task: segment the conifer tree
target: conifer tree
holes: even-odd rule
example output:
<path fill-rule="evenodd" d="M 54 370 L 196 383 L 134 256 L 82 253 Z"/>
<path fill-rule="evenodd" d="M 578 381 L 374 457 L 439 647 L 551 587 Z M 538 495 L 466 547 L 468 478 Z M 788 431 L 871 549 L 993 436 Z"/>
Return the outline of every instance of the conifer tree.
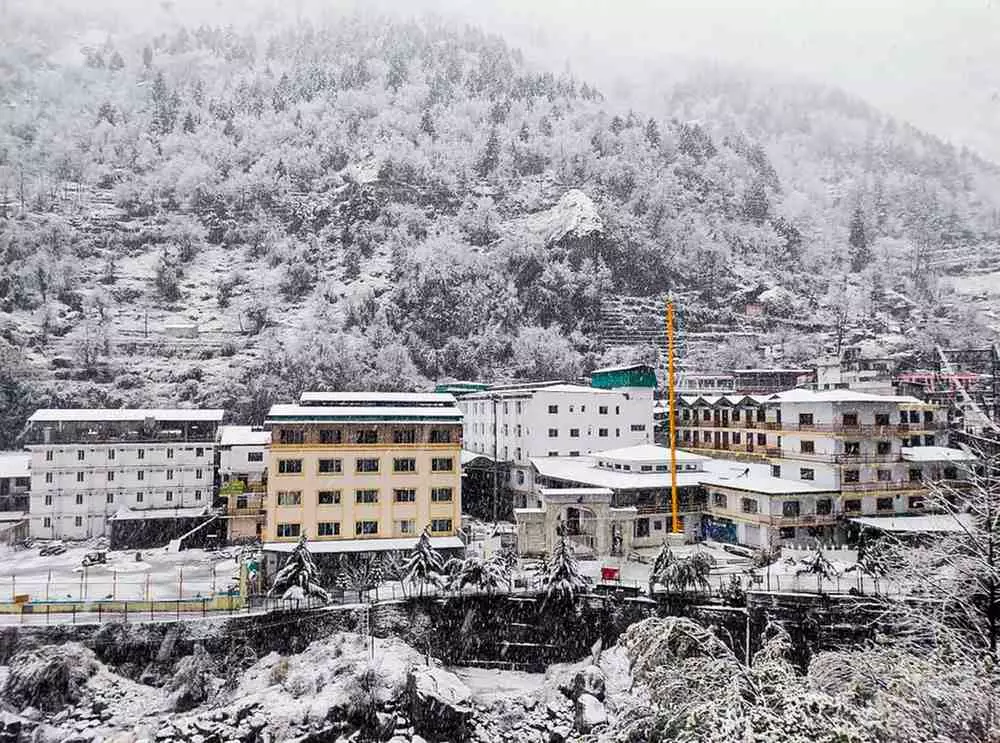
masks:
<path fill-rule="evenodd" d="M 308 549 L 306 535 L 302 534 L 298 543 L 281 569 L 276 575 L 269 595 L 280 595 L 284 598 L 291 598 L 299 596 L 319 598 L 323 601 L 329 601 L 329 594 L 317 581 L 319 572 Z"/>
<path fill-rule="evenodd" d="M 499 137 L 496 128 L 491 128 L 483 153 L 478 164 L 478 172 L 481 177 L 485 177 L 494 171 L 499 164 L 500 146 Z"/>
<path fill-rule="evenodd" d="M 420 595 L 423 595 L 424 588 L 428 582 L 438 583 L 441 579 L 444 563 L 442 556 L 431 545 L 429 531 L 425 528 L 413 550 L 405 566 L 404 575 L 408 581 L 418 580 L 420 584 Z"/>
<path fill-rule="evenodd" d="M 744 217 L 758 224 L 762 223 L 768 218 L 770 207 L 764 184 L 761 180 L 754 180 L 744 193 L 743 202 L 743 211 Z"/>
<path fill-rule="evenodd" d="M 849 240 L 849 255 L 852 272 L 859 272 L 867 266 L 871 259 L 871 253 L 866 234 L 864 218 L 860 205 L 855 208 L 851 222 Z"/>
<path fill-rule="evenodd" d="M 429 136 L 433 138 L 437 135 L 432 116 L 428 108 L 422 112 L 420 126 L 420 130 Z"/>
<path fill-rule="evenodd" d="M 544 583 L 546 596 L 545 602 L 552 600 L 558 602 L 572 602 L 586 587 L 589 581 L 580 573 L 578 562 L 574 554 L 572 546 L 564 533 L 560 533 L 557 538 L 547 562 Z"/>
<path fill-rule="evenodd" d="M 661 144 L 661 136 L 657 123 L 654 118 L 649 118 L 645 128 L 645 138 L 650 145 L 655 148 Z"/>

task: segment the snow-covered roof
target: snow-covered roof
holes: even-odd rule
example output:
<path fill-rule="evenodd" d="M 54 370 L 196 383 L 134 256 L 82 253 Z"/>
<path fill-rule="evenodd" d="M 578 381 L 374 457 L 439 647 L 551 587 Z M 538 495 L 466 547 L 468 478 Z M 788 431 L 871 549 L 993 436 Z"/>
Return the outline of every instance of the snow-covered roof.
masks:
<path fill-rule="evenodd" d="M 137 510 L 126 508 L 121 509 L 111 516 L 108 520 L 142 520 L 165 519 L 195 518 L 208 515 L 208 506 L 199 507 L 168 508 Z"/>
<path fill-rule="evenodd" d="M 961 532 L 975 528 L 971 514 L 929 514 L 931 515 L 882 517 L 872 516 L 851 517 L 850 521 L 866 527 L 873 528 L 888 532 L 928 533 Z"/>
<path fill-rule="evenodd" d="M 191 421 L 203 421 L 216 422 L 221 421 L 225 413 L 223 409 L 132 409 L 89 408 L 85 409 L 38 409 L 30 417 L 28 422 L 113 422 L 154 420 L 174 422 Z"/>
<path fill-rule="evenodd" d="M 662 464 L 670 462 L 670 452 L 669 448 L 651 444 L 641 444 L 633 446 L 595 452 L 588 455 L 591 459 L 636 462 L 653 462 Z M 710 457 L 682 450 L 676 449 L 676 462 L 681 463 L 708 461 Z"/>
<path fill-rule="evenodd" d="M 24 521 L 27 518 L 28 514 L 24 512 L 10 511 L 0 511 L 0 522 L 5 523 Z"/>
<path fill-rule="evenodd" d="M 257 429 L 250 426 L 223 426 L 219 429 L 220 433 L 220 446 L 266 446 L 270 444 L 271 439 L 271 435 L 270 431 Z"/>
<path fill-rule="evenodd" d="M 566 382 L 544 382 L 508 387 L 495 387 L 479 392 L 474 392 L 463 396 L 462 400 L 476 400 L 489 399 L 495 396 L 500 398 L 527 397 L 540 392 L 552 392 L 566 394 L 589 395 L 597 394 L 602 395 L 614 395 L 622 398 L 624 393 L 620 390 L 598 388 Z"/>
<path fill-rule="evenodd" d="M 418 541 L 416 537 L 400 538 L 348 539 L 324 540 L 309 540 L 308 545 L 309 551 L 314 554 L 347 553 L 389 551 L 408 551 L 413 549 Z M 456 536 L 450 537 L 429 537 L 431 545 L 434 549 L 459 549 L 464 547 L 462 540 Z M 284 553 L 291 552 L 297 546 L 297 542 L 265 542 L 262 546 L 264 551 Z"/>
<path fill-rule="evenodd" d="M 893 395 L 884 395 L 848 389 L 812 390 L 796 388 L 771 395 L 768 399 L 772 401 L 793 403 L 798 402 L 808 403 L 813 402 L 854 403 L 892 403 L 912 406 L 933 407 L 913 396 Z"/>
<path fill-rule="evenodd" d="M 591 374 L 609 373 L 614 372 L 650 368 L 650 364 L 640 363 L 632 363 L 634 364 L 621 365 L 598 368 L 593 370 Z"/>
<path fill-rule="evenodd" d="M 31 457 L 30 453 L 22 452 L 0 452 L 0 479 L 11 478 L 26 478 L 30 476 L 30 461 Z"/>
<path fill-rule="evenodd" d="M 623 490 L 643 488 L 669 488 L 671 484 L 671 475 L 669 471 L 647 472 L 616 470 L 596 466 L 593 454 L 579 457 L 542 457 L 529 460 L 540 475 L 585 486 Z M 770 475 L 769 464 L 748 464 L 736 461 L 710 458 L 699 458 L 699 470 L 682 470 L 684 462 L 678 460 L 677 481 L 679 487 L 690 487 L 699 485 L 705 478 L 717 475 L 737 475 L 749 467 L 753 472 Z"/>
<path fill-rule="evenodd" d="M 969 452 L 959 449 L 942 446 L 919 446 L 915 447 L 901 447 L 901 453 L 904 461 L 921 462 L 945 461 L 950 462 L 962 462 L 975 461 L 976 457 Z"/>
<path fill-rule="evenodd" d="M 332 406 L 316 405 L 276 404 L 271 407 L 265 422 L 269 424 L 278 422 L 301 421 L 330 421 L 356 422 L 389 420 L 406 421 L 430 421 L 461 422 L 463 415 L 461 409 L 454 405 L 447 407 L 425 406 Z"/>
<path fill-rule="evenodd" d="M 455 397 L 450 393 L 430 392 L 319 392 L 303 392 L 300 397 L 300 403 L 304 405 L 312 403 L 337 403 L 362 405 L 369 404 L 400 403 L 404 406 L 417 405 L 454 405 L 456 401 Z"/>
<path fill-rule="evenodd" d="M 484 459 L 490 462 L 494 461 L 493 457 L 485 454 L 472 451 L 463 448 L 460 453 L 460 462 L 462 466 L 478 459 Z"/>
<path fill-rule="evenodd" d="M 614 493 L 611 489 L 598 487 L 578 487 L 574 488 L 539 488 L 539 494 L 544 497 L 570 497 L 593 496 L 610 496 Z"/>

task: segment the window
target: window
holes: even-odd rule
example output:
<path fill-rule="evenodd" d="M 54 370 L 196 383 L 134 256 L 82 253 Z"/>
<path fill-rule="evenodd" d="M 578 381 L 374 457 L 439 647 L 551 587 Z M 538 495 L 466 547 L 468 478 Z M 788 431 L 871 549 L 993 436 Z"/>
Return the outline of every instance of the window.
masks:
<path fill-rule="evenodd" d="M 598 431 L 598 436 L 601 437 L 607 437 L 608 435 L 608 429 L 604 428 L 599 428 Z"/>
<path fill-rule="evenodd" d="M 194 499 L 199 502 L 202 498 L 202 491 L 200 490 L 195 490 L 194 493 Z"/>
<path fill-rule="evenodd" d="M 922 509 L 924 506 L 924 497 L 919 495 L 915 496 L 910 496 L 908 499 L 908 509 Z"/>
<path fill-rule="evenodd" d="M 374 520 L 364 520 L 355 522 L 355 532 L 356 536 L 367 535 L 377 535 L 378 531 L 378 522 Z"/>
<path fill-rule="evenodd" d="M 877 473 L 877 480 L 880 482 L 892 482 L 892 471 L 885 469 L 878 469 L 876 475 Z"/>
<path fill-rule="evenodd" d="M 795 539 L 795 527 L 780 527 L 779 530 L 779 539 Z"/>
<path fill-rule="evenodd" d="M 551 414 L 557 414 L 558 412 L 558 405 L 548 405 L 548 413 Z"/>
<path fill-rule="evenodd" d="M 141 470 L 137 472 L 137 480 L 142 481 L 144 481 L 145 472 Z"/>
<path fill-rule="evenodd" d="M 195 472 L 195 479 L 199 479 L 199 480 L 203 478 L 203 470 L 201 469 L 196 469 Z"/>
<path fill-rule="evenodd" d="M 717 492 L 713 494 L 713 506 L 721 508 L 726 508 L 728 503 L 728 498 L 726 494 Z"/>
<path fill-rule="evenodd" d="M 860 471 L 857 469 L 845 469 L 843 472 L 843 483 L 860 483 Z"/>
<path fill-rule="evenodd" d="M 196 447 L 195 452 L 195 456 L 199 458 L 203 457 L 204 455 L 204 449 L 201 447 Z"/>
<path fill-rule="evenodd" d="M 640 518 L 635 521 L 635 537 L 637 538 L 650 537 L 650 520 L 647 518 Z"/>
<path fill-rule="evenodd" d="M 338 474 L 342 473 L 342 459 L 318 459 L 318 472 L 321 474 Z"/>
<path fill-rule="evenodd" d="M 800 468 L 800 479 L 805 480 L 812 481 L 815 477 L 815 471 L 811 468 Z"/>
<path fill-rule="evenodd" d="M 288 429 L 279 429 L 279 443 L 283 445 L 296 445 L 303 444 L 305 440 L 305 434 L 304 430 Z"/>
<path fill-rule="evenodd" d="M 599 406 L 598 410 L 599 414 L 604 415 L 608 414 L 608 407 L 606 406 Z"/>
<path fill-rule="evenodd" d="M 393 431 L 393 444 L 411 444 L 416 443 L 416 431 L 413 429 L 406 429 L 398 430 L 399 429 Z"/>
<path fill-rule="evenodd" d="M 579 429 L 575 428 L 571 428 L 569 433 L 570 437 L 574 438 L 578 438 L 580 436 L 580 432 Z"/>
<path fill-rule="evenodd" d="M 891 453 L 891 442 L 887 441 L 878 441 L 876 450 L 878 455 L 885 455 Z"/>
<path fill-rule="evenodd" d="M 452 488 L 448 487 L 431 488 L 431 502 L 452 502 Z"/>
<path fill-rule="evenodd" d="M 165 496 L 165 500 L 169 502 L 173 502 L 173 492 L 171 491 L 166 491 Z"/>
<path fill-rule="evenodd" d="M 144 494 L 141 492 L 137 492 L 136 495 L 136 502 L 141 504 L 144 500 Z"/>
<path fill-rule="evenodd" d="M 45 472 L 45 483 L 50 484 L 53 482 L 53 473 L 49 472 Z"/>
<path fill-rule="evenodd" d="M 799 413 L 799 426 L 812 426 L 814 423 L 814 417 L 812 413 Z"/>
<path fill-rule="evenodd" d="M 732 441 L 734 445 L 737 445 L 741 443 L 741 436 L 740 432 L 733 432 L 732 437 Z"/>
<path fill-rule="evenodd" d="M 107 472 L 107 479 L 109 482 L 113 482 L 115 478 L 115 473 L 114 471 L 111 471 Z"/>
<path fill-rule="evenodd" d="M 922 470 L 918 468 L 912 468 L 908 470 L 908 477 L 910 482 L 922 482 Z"/>
<path fill-rule="evenodd" d="M 319 433 L 320 435 L 320 444 L 325 445 L 334 445 L 342 443 L 342 431 L 339 429 L 321 429 Z"/>
<path fill-rule="evenodd" d="M 263 462 L 264 457 L 263 452 L 254 452 L 252 451 L 247 453 L 247 462 Z"/>
<path fill-rule="evenodd" d="M 735 423 L 740 421 L 741 415 L 740 409 L 737 408 L 732 411 L 732 419 Z"/>
<path fill-rule="evenodd" d="M 43 525 L 46 529 L 51 527 L 51 518 L 49 517 L 44 517 L 43 521 Z"/>
<path fill-rule="evenodd" d="M 860 512 L 861 508 L 861 499 L 850 499 L 844 501 L 844 512 Z"/>
<path fill-rule="evenodd" d="M 110 460 L 114 460 L 116 456 L 116 450 L 112 448 L 107 451 L 109 461 Z"/>
<path fill-rule="evenodd" d="M 878 511 L 893 510 L 893 497 L 880 497 L 876 499 L 876 508 Z"/>
<path fill-rule="evenodd" d="M 771 464 L 771 473 L 772 477 L 781 478 L 781 469 L 780 465 L 775 465 Z"/>
<path fill-rule="evenodd" d="M 412 519 L 405 519 L 397 522 L 397 530 L 402 535 L 411 535 L 415 534 L 415 521 Z"/>
<path fill-rule="evenodd" d="M 145 454 L 145 450 L 143 449 L 137 449 L 136 453 L 137 455 L 137 459 L 144 459 Z"/>
<path fill-rule="evenodd" d="M 569 412 L 572 413 L 574 412 L 574 405 L 569 405 Z"/>
<path fill-rule="evenodd" d="M 79 472 L 77 473 L 76 474 L 76 480 L 79 484 L 80 483 L 84 482 L 84 474 L 83 472 Z"/>
<path fill-rule="evenodd" d="M 302 459 L 280 459 L 278 462 L 278 474 L 300 474 L 302 471 Z"/>
<path fill-rule="evenodd" d="M 857 413 L 843 413 L 842 420 L 843 426 L 848 427 L 854 427 L 858 425 L 858 417 Z"/>
<path fill-rule="evenodd" d="M 524 484 L 525 480 L 525 475 L 523 470 L 518 470 L 517 473 L 517 483 L 520 484 Z"/>
<path fill-rule="evenodd" d="M 935 445 L 935 437 L 932 435 L 925 435 L 924 438 L 924 445 L 931 446 Z M 915 437 L 915 443 L 919 444 L 919 437 Z"/>
<path fill-rule="evenodd" d="M 829 498 L 824 498 L 816 500 L 816 511 L 817 515 L 829 515 L 832 511 L 832 500 Z"/>
<path fill-rule="evenodd" d="M 548 429 L 548 437 L 553 438 L 558 437 L 559 433 L 558 434 L 558 429 L 557 429 L 552 428 Z"/>
<path fill-rule="evenodd" d="M 81 516 L 77 516 L 73 519 L 76 527 L 81 527 L 83 524 L 83 520 Z"/>
<path fill-rule="evenodd" d="M 318 492 L 318 505 L 338 505 L 341 501 L 341 492 L 338 490 L 324 490 Z"/>
<path fill-rule="evenodd" d="M 54 456 L 54 452 L 51 450 L 47 450 L 45 454 L 47 455 L 45 457 L 46 461 L 53 461 Z"/>
<path fill-rule="evenodd" d="M 616 437 L 620 437 L 620 429 L 617 428 L 616 427 L 615 432 Z"/>
<path fill-rule="evenodd" d="M 932 423 L 934 420 L 934 415 L 933 411 L 928 410 L 923 412 L 923 419 L 925 423 Z"/>
<path fill-rule="evenodd" d="M 854 441 L 845 441 L 844 446 L 845 455 L 854 456 L 860 455 L 860 442 Z"/>
<path fill-rule="evenodd" d="M 641 432 L 646 430 L 646 426 L 643 424 L 632 424 L 629 429 L 633 432 Z"/>
<path fill-rule="evenodd" d="M 808 440 L 804 440 L 800 442 L 800 453 L 808 453 L 810 454 L 815 453 L 815 446 L 814 441 Z"/>
<path fill-rule="evenodd" d="M 174 471 L 171 469 L 166 469 L 165 474 L 166 480 L 173 480 L 174 478 Z"/>
<path fill-rule="evenodd" d="M 52 495 L 50 494 L 46 494 L 44 498 L 44 503 L 47 507 L 48 506 L 52 505 Z"/>
<path fill-rule="evenodd" d="M 517 437 L 521 437 L 522 435 L 522 426 L 520 425 L 516 425 L 515 430 L 515 436 Z"/>
<path fill-rule="evenodd" d="M 416 490 L 411 488 L 407 489 L 394 489 L 394 502 L 399 503 L 411 503 L 416 501 Z"/>
<path fill-rule="evenodd" d="M 756 440 L 757 445 L 763 446 L 766 445 L 766 435 L 761 433 L 757 433 Z"/>
<path fill-rule="evenodd" d="M 318 522 L 317 527 L 317 536 L 322 537 L 339 536 L 340 532 L 340 522 Z"/>
<path fill-rule="evenodd" d="M 374 504 L 378 503 L 378 489 L 360 489 L 356 491 L 356 503 L 361 504 Z"/>
<path fill-rule="evenodd" d="M 276 527 L 277 531 L 277 538 L 296 538 L 300 536 L 300 524 L 296 523 L 278 523 Z"/>
<path fill-rule="evenodd" d="M 174 450 L 171 448 L 167 448 L 166 451 L 166 457 L 169 458 L 173 458 L 174 456 Z"/>
<path fill-rule="evenodd" d="M 430 433 L 430 443 L 434 444 L 447 443 L 451 443 L 451 431 L 447 429 L 432 429 Z"/>
<path fill-rule="evenodd" d="M 430 528 L 431 532 L 450 532 L 452 529 L 452 519 L 432 519 Z"/>
<path fill-rule="evenodd" d="M 520 461 L 522 458 L 522 451 L 520 447 L 517 447 L 515 451 L 516 452 L 515 457 L 516 460 Z"/>
<path fill-rule="evenodd" d="M 301 491 L 279 491 L 277 494 L 277 506 L 297 506 L 301 505 Z"/>
<path fill-rule="evenodd" d="M 77 457 L 78 461 L 84 461 L 85 457 L 85 451 L 81 449 L 77 451 Z"/>
<path fill-rule="evenodd" d="M 800 514 L 800 503 L 797 501 L 784 501 L 782 504 L 782 516 L 786 518 L 797 518 Z"/>
<path fill-rule="evenodd" d="M 874 417 L 876 426 L 886 426 L 890 425 L 890 418 L 889 414 L 885 413 L 876 413 Z"/>
<path fill-rule="evenodd" d="M 620 406 L 616 406 L 615 409 L 615 414 L 618 415 L 620 414 Z"/>
<path fill-rule="evenodd" d="M 451 472 L 453 469 L 453 459 L 449 457 L 442 458 L 432 458 L 432 472 Z"/>
<path fill-rule="evenodd" d="M 83 503 L 83 495 L 81 494 L 76 494 L 75 499 L 76 505 L 82 505 Z"/>
<path fill-rule="evenodd" d="M 413 458 L 396 458 L 394 460 L 393 471 L 399 473 L 409 473 L 416 472 L 416 460 Z"/>
<path fill-rule="evenodd" d="M 378 435 L 376 429 L 365 429 L 356 431 L 355 436 L 355 444 L 374 444 L 378 443 Z"/>
<path fill-rule="evenodd" d="M 741 500 L 741 512 L 749 514 L 756 514 L 758 511 L 758 503 L 756 499 L 743 497 Z"/>
<path fill-rule="evenodd" d="M 360 458 L 356 460 L 356 473 L 375 473 L 379 472 L 379 458 Z"/>

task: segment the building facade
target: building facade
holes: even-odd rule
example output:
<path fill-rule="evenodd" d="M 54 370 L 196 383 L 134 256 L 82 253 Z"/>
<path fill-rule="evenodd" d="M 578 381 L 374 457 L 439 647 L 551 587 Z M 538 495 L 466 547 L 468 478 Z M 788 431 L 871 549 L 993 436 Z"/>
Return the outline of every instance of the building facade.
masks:
<path fill-rule="evenodd" d="M 267 482 L 267 469 L 266 454 L 270 443 L 271 433 L 266 429 L 247 426 L 222 426 L 219 431 L 218 462 L 217 472 L 219 485 L 218 496 L 224 500 L 228 542 L 238 543 L 262 539 L 266 513 L 264 505 Z"/>
<path fill-rule="evenodd" d="M 305 533 L 318 551 L 357 550 L 359 543 L 365 542 L 364 550 L 407 549 L 426 528 L 440 546 L 455 547 L 461 519 L 461 479 L 462 415 L 452 395 L 437 393 L 304 393 L 298 404 L 273 406 L 266 420 L 272 436 L 267 456 L 267 483 L 265 540 L 270 543 L 295 542 Z"/>
<path fill-rule="evenodd" d="M 653 443 L 653 395 L 656 383 L 654 370 L 645 364 L 596 370 L 591 376 L 591 385 L 556 383 L 492 388 L 488 390 L 465 395 L 457 402 L 463 413 L 465 446 L 470 451 L 491 456 L 509 464 L 506 487 L 513 496 L 515 506 L 537 505 L 532 459 L 540 457 L 577 457 L 604 450 Z"/>
<path fill-rule="evenodd" d="M 31 455 L 30 535 L 39 538 L 80 539 L 109 535 L 109 519 L 119 511 L 156 511 L 159 517 L 167 510 L 207 508 L 212 503 L 217 429 L 223 417 L 223 410 L 191 409 L 39 409 L 28 420 L 25 444 Z M 169 520 L 161 519 L 164 534 L 169 533 Z"/>
<path fill-rule="evenodd" d="M 7 512 L 25 512 L 29 511 L 30 489 L 30 454 L 19 452 L 0 452 L 0 511 Z"/>

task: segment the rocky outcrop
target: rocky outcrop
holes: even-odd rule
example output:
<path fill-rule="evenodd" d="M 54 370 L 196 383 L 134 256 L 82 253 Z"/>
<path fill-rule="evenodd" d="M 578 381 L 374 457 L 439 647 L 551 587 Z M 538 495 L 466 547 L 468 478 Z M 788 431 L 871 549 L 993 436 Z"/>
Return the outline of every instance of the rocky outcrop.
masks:
<path fill-rule="evenodd" d="M 410 716 L 417 733 L 435 739 L 446 739 L 450 741 L 466 740 L 468 736 L 468 725 L 474 711 L 469 689 L 456 675 L 439 668 L 428 667 L 411 670 L 407 680 L 407 692 L 410 708 Z"/>

